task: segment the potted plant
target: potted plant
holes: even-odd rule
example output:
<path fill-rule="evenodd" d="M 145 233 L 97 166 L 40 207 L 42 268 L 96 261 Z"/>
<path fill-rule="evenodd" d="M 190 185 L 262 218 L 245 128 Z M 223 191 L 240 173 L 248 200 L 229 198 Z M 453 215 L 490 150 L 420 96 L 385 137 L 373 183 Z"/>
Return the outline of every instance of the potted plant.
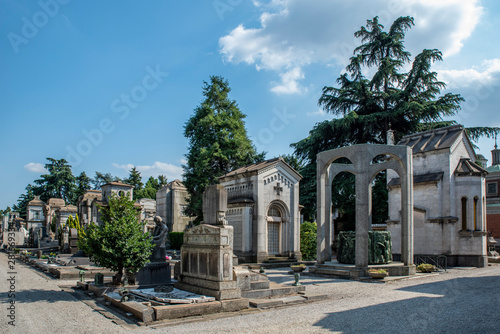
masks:
<path fill-rule="evenodd" d="M 425 263 L 421 263 L 423 264 L 418 265 L 416 269 L 420 272 L 423 273 L 429 273 L 434 272 L 436 268 L 433 265 Z"/>
<path fill-rule="evenodd" d="M 383 269 L 377 269 L 373 268 L 368 270 L 368 275 L 373 278 L 376 279 L 382 279 L 388 276 L 389 276 L 387 270 Z"/>
<path fill-rule="evenodd" d="M 305 270 L 306 266 L 305 264 L 299 264 L 295 265 L 290 265 L 290 269 L 291 268 L 293 272 L 303 272 L 301 271 Z"/>

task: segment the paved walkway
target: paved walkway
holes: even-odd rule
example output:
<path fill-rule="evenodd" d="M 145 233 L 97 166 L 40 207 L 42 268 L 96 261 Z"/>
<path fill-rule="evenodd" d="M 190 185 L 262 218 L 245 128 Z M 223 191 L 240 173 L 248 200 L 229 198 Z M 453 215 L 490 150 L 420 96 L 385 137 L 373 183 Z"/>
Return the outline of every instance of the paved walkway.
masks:
<path fill-rule="evenodd" d="M 386 284 L 362 282 L 306 276 L 300 281 L 307 286 L 307 292 L 328 294 L 331 298 L 325 301 L 247 313 L 205 321 L 187 321 L 175 326 L 160 324 L 148 327 L 140 327 L 134 324 L 127 324 L 127 319 L 117 317 L 103 309 L 99 312 L 90 306 L 94 301 L 81 301 L 72 294 L 61 290 L 58 285 L 65 283 L 51 278 L 17 262 L 12 269 L 8 267 L 7 253 L 0 253 L 0 301 L 1 305 L 0 320 L 0 333 L 140 333 L 144 332 L 191 333 L 352 333 L 500 333 L 500 265 L 496 264 L 483 269 L 453 269 L 439 275 L 391 282 Z M 287 274 L 287 270 L 276 269 L 267 271 L 271 279 L 278 282 L 293 282 L 293 275 Z M 15 301 L 15 326 L 9 325 L 9 309 L 11 300 Z M 10 276 L 14 276 L 15 297 L 9 296 Z"/>

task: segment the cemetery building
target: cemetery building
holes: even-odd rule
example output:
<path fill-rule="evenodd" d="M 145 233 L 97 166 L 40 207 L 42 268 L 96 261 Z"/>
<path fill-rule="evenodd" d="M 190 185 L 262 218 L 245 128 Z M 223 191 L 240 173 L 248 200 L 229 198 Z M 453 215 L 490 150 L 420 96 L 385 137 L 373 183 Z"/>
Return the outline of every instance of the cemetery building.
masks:
<path fill-rule="evenodd" d="M 156 200 L 151 199 L 147 198 L 144 198 L 136 200 L 136 205 L 139 205 L 141 209 L 140 216 L 140 220 L 144 225 L 144 232 L 149 232 L 153 233 L 153 231 L 156 225 L 154 221 L 154 217 L 156 216 Z"/>
<path fill-rule="evenodd" d="M 165 185 L 156 192 L 156 214 L 161 217 L 163 222 L 165 222 L 170 232 L 183 232 L 190 225 L 192 218 L 183 213 L 187 205 L 188 191 L 180 180 L 177 179 Z"/>
<path fill-rule="evenodd" d="M 239 261 L 244 262 L 262 262 L 273 257 L 288 257 L 301 260 L 300 245 L 299 182 L 303 177 L 280 157 L 237 169 L 219 178 L 219 183 L 227 189 L 228 201 L 226 216 L 227 223 L 234 228 L 234 241 L 233 250 Z"/>
<path fill-rule="evenodd" d="M 495 147 L 492 151 L 492 165 L 487 168 L 488 174 L 486 177 L 486 199 L 487 221 L 487 229 L 496 240 L 498 246 L 500 243 L 500 150 L 495 142 Z"/>
<path fill-rule="evenodd" d="M 92 202 L 97 199 L 100 200 L 102 196 L 101 190 L 86 190 L 83 195 L 79 196 L 77 203 L 77 209 L 78 215 L 80 222 L 83 226 L 87 226 L 92 220 Z"/>
<path fill-rule="evenodd" d="M 414 251 L 414 255 L 446 256 L 448 266 L 471 266 L 482 267 L 487 264 L 486 196 L 485 179 L 487 171 L 476 163 L 477 157 L 469 139 L 462 126 L 457 125 L 404 136 L 397 145 L 407 145 L 413 149 Z M 401 252 L 401 187 L 399 179 L 394 171 L 388 170 L 387 175 L 389 194 L 389 218 L 387 222 L 387 229 L 392 235 L 393 255 L 396 260 Z"/>
<path fill-rule="evenodd" d="M 26 225 L 27 230 L 33 229 L 34 230 L 39 230 L 42 226 L 45 220 L 44 215 L 44 209 L 45 203 L 41 200 L 40 200 L 39 196 L 35 196 L 35 198 L 29 202 L 26 207 L 26 219 L 27 227 Z"/>
<path fill-rule="evenodd" d="M 59 198 L 50 198 L 43 206 L 43 210 L 46 229 L 45 236 L 49 233 L 51 223 L 55 222 L 56 227 L 56 231 L 64 226 L 70 215 L 71 216 L 76 217 L 77 211 L 77 207 L 73 205 L 67 205 L 63 199 Z"/>
<path fill-rule="evenodd" d="M 100 225 L 102 225 L 101 214 L 98 207 L 104 207 L 108 206 L 108 203 L 112 196 L 125 196 L 132 201 L 133 195 L 133 186 L 131 185 L 119 182 L 110 182 L 101 186 L 101 196 L 99 197 L 96 196 L 92 201 L 91 206 L 91 216 L 88 221 Z M 134 205 L 139 212 L 141 208 L 139 204 L 135 203 Z M 138 212 L 138 217 L 140 220 L 140 216 Z"/>

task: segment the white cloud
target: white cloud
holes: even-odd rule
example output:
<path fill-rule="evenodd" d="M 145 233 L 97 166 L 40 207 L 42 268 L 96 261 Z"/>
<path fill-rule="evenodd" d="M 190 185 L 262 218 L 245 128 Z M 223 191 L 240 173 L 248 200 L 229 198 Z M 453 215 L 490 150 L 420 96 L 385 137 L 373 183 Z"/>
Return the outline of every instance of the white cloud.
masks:
<path fill-rule="evenodd" d="M 443 81 L 447 84 L 447 88 L 471 87 L 475 87 L 479 84 L 484 85 L 489 85 L 493 84 L 500 79 L 500 58 L 494 58 L 496 59 L 484 60 L 481 66 L 462 70 L 438 70 L 439 79 Z"/>
<path fill-rule="evenodd" d="M 44 165 L 40 163 L 37 163 L 31 162 L 25 165 L 24 164 L 24 168 L 31 172 L 38 173 L 46 173 L 47 171 L 44 167 Z"/>
<path fill-rule="evenodd" d="M 379 15 L 379 22 L 388 28 L 396 17 L 410 15 L 415 18 L 415 26 L 409 31 L 406 43 L 407 49 L 418 52 L 425 48 L 439 48 L 445 56 L 458 53 L 463 45 L 463 41 L 470 36 L 479 20 L 482 10 L 478 0 L 409 0 L 405 1 L 395 0 L 360 0 L 354 1 L 330 0 L 303 1 L 299 0 L 272 0 L 267 2 L 254 0 L 254 5 L 262 11 L 259 28 L 246 28 L 241 24 L 228 34 L 219 39 L 220 51 L 225 61 L 236 64 L 243 63 L 255 66 L 257 70 L 268 70 L 277 72 L 281 77 L 282 82 L 278 85 L 274 84 L 271 90 L 280 95 L 304 92 L 297 81 L 304 78 L 304 68 L 308 65 L 316 63 L 328 64 L 334 62 L 345 65 L 359 41 L 352 35 L 369 19 Z"/>
<path fill-rule="evenodd" d="M 278 94 L 293 94 L 300 93 L 306 90 L 306 89 L 299 86 L 298 81 L 299 80 L 304 78 L 304 75 L 299 67 L 296 67 L 280 75 L 281 79 L 281 84 L 277 84 L 270 90 Z"/>
<path fill-rule="evenodd" d="M 326 114 L 326 113 L 323 109 L 319 108 L 316 112 L 309 112 L 305 114 L 308 116 L 321 116 L 323 118 Z"/>
<path fill-rule="evenodd" d="M 160 175 L 165 175 L 169 181 L 176 179 L 181 179 L 183 171 L 182 167 L 167 163 L 155 161 L 152 165 L 143 165 L 123 164 L 121 165 L 113 162 L 113 166 L 117 168 L 122 169 L 128 172 L 135 166 L 137 170 L 141 173 L 143 180 L 147 180 L 150 176 L 157 177 Z"/>

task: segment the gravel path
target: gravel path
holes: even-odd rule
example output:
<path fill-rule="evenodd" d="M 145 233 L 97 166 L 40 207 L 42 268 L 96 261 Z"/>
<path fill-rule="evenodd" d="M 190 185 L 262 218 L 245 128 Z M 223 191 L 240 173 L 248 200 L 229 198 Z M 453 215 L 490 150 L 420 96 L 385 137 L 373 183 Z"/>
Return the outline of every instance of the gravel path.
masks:
<path fill-rule="evenodd" d="M 15 327 L 8 325 L 8 317 L 10 277 L 6 253 L 0 253 L 0 298 L 1 306 L 0 333 L 139 333 L 146 332 L 163 333 L 332 333 L 496 333 L 500 332 L 500 265 L 495 264 L 483 269 L 453 269 L 439 275 L 385 283 L 372 283 L 304 276 L 301 282 L 306 285 L 308 292 L 327 294 L 331 297 L 326 301 L 261 311 L 256 313 L 207 321 L 186 323 L 174 326 L 159 326 L 145 327 L 117 325 L 57 286 L 63 282 L 49 278 L 22 264 L 15 264 Z M 268 270 L 269 277 L 276 282 L 293 282 L 293 277 L 284 270 Z"/>

